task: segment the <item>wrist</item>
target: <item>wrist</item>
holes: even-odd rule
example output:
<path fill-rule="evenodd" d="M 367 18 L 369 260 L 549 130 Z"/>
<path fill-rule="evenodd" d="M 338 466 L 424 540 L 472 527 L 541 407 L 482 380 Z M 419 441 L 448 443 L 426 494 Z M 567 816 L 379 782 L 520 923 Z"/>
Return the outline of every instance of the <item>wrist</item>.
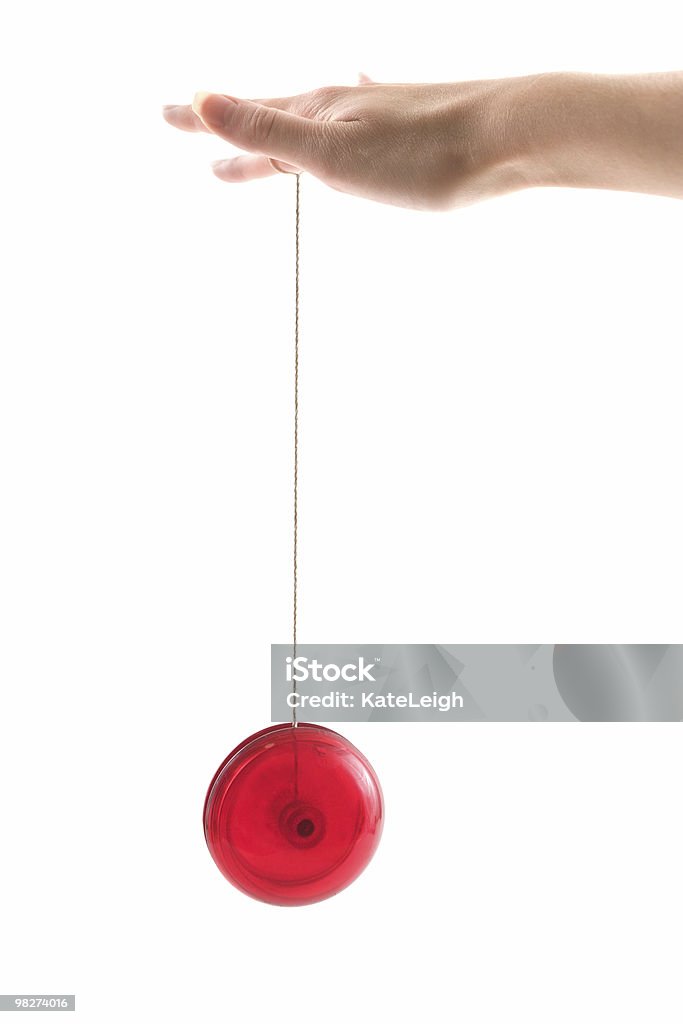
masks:
<path fill-rule="evenodd" d="M 496 142 L 496 162 L 501 171 L 516 188 L 551 186 L 574 187 L 599 185 L 613 159 L 611 150 L 615 122 L 620 116 L 618 91 L 611 76 L 568 72 L 549 72 L 501 80 L 491 96 L 490 127 Z"/>
<path fill-rule="evenodd" d="M 438 105 L 438 117 L 445 115 L 449 173 L 452 188 L 459 204 L 549 183 L 550 171 L 544 154 L 545 120 L 544 106 L 550 75 L 532 75 L 526 77 L 456 83 L 451 83 L 445 107 Z"/>
<path fill-rule="evenodd" d="M 565 72 L 551 72 L 522 77 L 452 84 L 437 95 L 437 137 L 447 139 L 446 173 L 450 203 L 457 205 L 524 188 L 550 186 L 638 191 L 683 198 L 683 72 L 660 72 L 641 75 L 618 75 Z"/>
<path fill-rule="evenodd" d="M 571 151 L 572 141 L 564 123 L 568 98 L 571 94 L 573 76 L 569 74 L 550 72 L 501 80 L 492 98 L 491 122 L 497 141 L 497 160 L 499 165 L 516 184 L 517 189 L 566 184 L 567 152 Z"/>

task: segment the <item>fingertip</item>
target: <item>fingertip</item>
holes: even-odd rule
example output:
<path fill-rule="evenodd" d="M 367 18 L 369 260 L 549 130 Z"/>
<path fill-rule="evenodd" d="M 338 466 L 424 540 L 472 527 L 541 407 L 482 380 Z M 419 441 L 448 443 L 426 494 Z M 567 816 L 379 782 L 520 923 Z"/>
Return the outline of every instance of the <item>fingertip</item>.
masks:
<path fill-rule="evenodd" d="M 241 154 L 234 157 L 215 160 L 211 165 L 212 172 L 221 180 L 228 182 L 244 182 L 273 176 L 276 172 L 268 158 L 261 154 Z"/>
<path fill-rule="evenodd" d="M 195 94 L 192 104 L 192 110 L 211 131 L 219 131 L 228 125 L 231 119 L 231 111 L 241 102 L 236 98 L 226 94 L 211 93 L 202 91 Z"/>
<path fill-rule="evenodd" d="M 235 170 L 233 163 L 234 158 L 219 159 L 212 162 L 210 166 L 213 173 L 218 180 L 225 182 L 230 182 L 236 180 Z"/>

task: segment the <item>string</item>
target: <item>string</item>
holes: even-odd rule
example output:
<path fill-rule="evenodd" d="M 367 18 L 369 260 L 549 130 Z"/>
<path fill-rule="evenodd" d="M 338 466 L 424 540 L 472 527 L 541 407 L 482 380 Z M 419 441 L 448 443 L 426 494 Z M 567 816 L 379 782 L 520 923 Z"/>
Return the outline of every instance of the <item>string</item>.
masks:
<path fill-rule="evenodd" d="M 292 727 L 297 728 L 296 695 L 297 691 L 295 663 L 297 653 L 298 569 L 298 452 L 299 430 L 299 267 L 300 187 L 301 172 L 296 175 L 295 255 L 295 321 L 294 344 L 294 458 L 293 481 L 293 652 L 292 675 Z"/>

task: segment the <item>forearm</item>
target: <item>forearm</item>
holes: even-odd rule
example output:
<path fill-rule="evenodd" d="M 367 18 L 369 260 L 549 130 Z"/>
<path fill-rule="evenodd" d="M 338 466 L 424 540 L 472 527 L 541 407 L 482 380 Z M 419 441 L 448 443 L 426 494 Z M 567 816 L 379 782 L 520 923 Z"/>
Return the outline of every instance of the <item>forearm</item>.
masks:
<path fill-rule="evenodd" d="M 598 188 L 643 192 L 683 198 L 683 71 L 637 75 L 606 75 L 575 73 L 555 73 L 503 80 L 493 96 L 490 122 L 497 137 L 501 172 L 509 176 L 512 187 L 552 186 Z"/>

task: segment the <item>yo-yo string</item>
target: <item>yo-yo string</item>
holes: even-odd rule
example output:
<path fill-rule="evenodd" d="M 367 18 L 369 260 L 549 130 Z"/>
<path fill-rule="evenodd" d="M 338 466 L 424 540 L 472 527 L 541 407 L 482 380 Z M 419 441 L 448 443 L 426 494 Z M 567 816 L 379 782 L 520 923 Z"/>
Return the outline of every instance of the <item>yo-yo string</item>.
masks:
<path fill-rule="evenodd" d="M 299 430 L 299 258 L 300 246 L 299 242 L 300 214 L 300 171 L 296 176 L 295 254 L 295 321 L 294 344 L 294 452 L 293 475 L 293 647 L 292 680 L 292 727 L 297 727 L 296 698 L 297 686 L 294 665 L 297 654 L 297 613 L 298 591 L 298 452 Z"/>
<path fill-rule="evenodd" d="M 294 397 L 293 508 L 293 587 L 292 698 L 292 713 L 294 773 L 294 801 L 299 799 L 299 767 L 297 733 L 297 718 L 296 701 L 297 689 L 295 663 L 297 654 L 298 571 L 298 452 L 299 430 L 299 264 L 300 242 L 299 236 L 300 220 L 300 173 L 296 173 L 295 254 L 295 320 L 294 343 Z"/>

